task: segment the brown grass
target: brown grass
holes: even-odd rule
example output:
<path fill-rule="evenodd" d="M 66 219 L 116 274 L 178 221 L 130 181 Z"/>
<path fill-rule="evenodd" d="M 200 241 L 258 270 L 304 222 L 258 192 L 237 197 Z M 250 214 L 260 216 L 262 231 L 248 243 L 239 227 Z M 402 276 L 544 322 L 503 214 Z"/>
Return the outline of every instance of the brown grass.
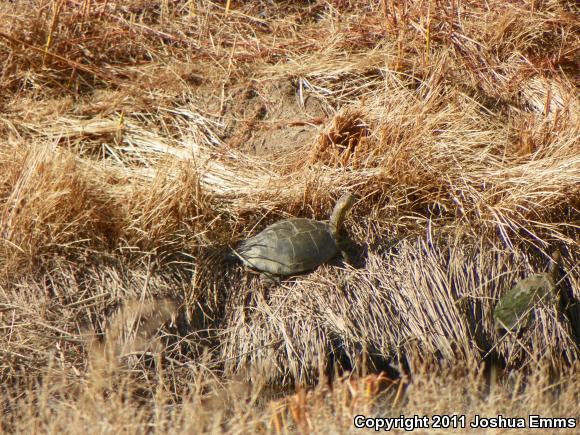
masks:
<path fill-rule="evenodd" d="M 450 414 L 480 415 L 578 417 L 580 315 L 579 231 L 580 217 L 580 108 L 577 92 L 578 11 L 573 2 L 446 1 L 182 2 L 40 1 L 0 3 L 0 388 L 1 430 L 9 432 L 112 432 L 351 433 L 355 414 L 384 416 Z M 326 218 L 337 196 L 348 188 L 361 198 L 347 219 L 354 263 L 336 262 L 262 292 L 256 278 L 225 260 L 226 248 L 283 216 Z M 538 305 L 532 327 L 517 334 L 497 335 L 491 317 L 496 302 L 518 279 L 547 267 L 548 255 L 556 246 L 563 254 L 558 303 Z"/>

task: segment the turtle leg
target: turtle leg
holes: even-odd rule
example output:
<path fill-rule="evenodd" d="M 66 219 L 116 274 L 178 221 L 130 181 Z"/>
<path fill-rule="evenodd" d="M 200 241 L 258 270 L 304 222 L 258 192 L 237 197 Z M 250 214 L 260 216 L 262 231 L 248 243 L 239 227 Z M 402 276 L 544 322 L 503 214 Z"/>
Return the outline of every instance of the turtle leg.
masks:
<path fill-rule="evenodd" d="M 338 249 L 344 262 L 344 263 L 348 264 L 353 267 L 358 268 L 364 267 L 364 248 L 349 238 L 345 238 L 338 243 Z"/>
<path fill-rule="evenodd" d="M 344 239 L 339 243 L 338 247 L 343 260 L 348 264 L 352 266 L 356 265 L 356 259 L 354 255 L 353 256 L 352 247 L 353 249 L 352 243 L 350 240 Z"/>
<path fill-rule="evenodd" d="M 347 264 L 352 265 L 354 264 L 354 259 L 353 257 L 348 250 L 344 249 L 343 248 L 340 252 L 342 257 Z"/>
<path fill-rule="evenodd" d="M 275 286 L 280 284 L 280 278 L 274 275 L 264 272 L 263 271 L 260 275 L 260 282 L 261 286 L 265 289 L 268 289 Z"/>

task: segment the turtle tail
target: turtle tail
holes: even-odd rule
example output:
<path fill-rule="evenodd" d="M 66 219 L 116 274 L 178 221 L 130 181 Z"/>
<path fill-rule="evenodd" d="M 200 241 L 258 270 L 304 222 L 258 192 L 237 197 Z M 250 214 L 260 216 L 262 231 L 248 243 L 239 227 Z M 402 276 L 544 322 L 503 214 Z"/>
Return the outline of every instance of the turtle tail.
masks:
<path fill-rule="evenodd" d="M 231 248 L 230 247 L 227 251 L 226 255 L 225 257 L 228 262 L 234 262 L 239 260 L 239 258 L 236 254 L 234 250 Z"/>
<path fill-rule="evenodd" d="M 226 260 L 232 262 L 242 262 L 241 252 L 243 252 L 243 243 L 242 243 L 235 247 L 236 248 L 228 247 L 228 249 L 226 255 Z"/>

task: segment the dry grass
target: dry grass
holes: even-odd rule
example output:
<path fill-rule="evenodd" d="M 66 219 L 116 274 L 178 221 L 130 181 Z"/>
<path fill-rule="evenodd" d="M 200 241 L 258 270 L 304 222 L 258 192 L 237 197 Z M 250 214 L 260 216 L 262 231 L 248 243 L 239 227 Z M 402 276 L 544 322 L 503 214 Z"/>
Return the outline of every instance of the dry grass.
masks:
<path fill-rule="evenodd" d="M 574 2 L 447 1 L 181 2 L 37 1 L 0 4 L 0 298 L 0 430 L 20 432 L 190 432 L 351 433 L 355 414 L 386 416 L 448 414 L 482 415 L 578 417 L 580 299 L 580 104 L 577 93 L 579 30 Z M 256 280 L 225 260 L 226 247 L 279 218 L 297 215 L 325 219 L 340 191 L 351 189 L 361 198 L 347 220 L 354 263 L 335 262 L 262 293 Z M 516 280 L 547 267 L 547 256 L 555 246 L 563 252 L 559 302 L 536 307 L 533 328 L 501 337 L 494 331 L 492 308 Z"/>

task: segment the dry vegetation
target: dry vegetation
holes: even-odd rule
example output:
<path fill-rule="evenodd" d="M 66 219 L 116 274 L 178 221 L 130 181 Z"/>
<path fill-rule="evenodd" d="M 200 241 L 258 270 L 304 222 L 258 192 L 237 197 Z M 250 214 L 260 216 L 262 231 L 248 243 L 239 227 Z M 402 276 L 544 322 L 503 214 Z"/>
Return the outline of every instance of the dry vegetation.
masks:
<path fill-rule="evenodd" d="M 197 432 L 323 433 L 353 431 L 353 415 L 450 414 L 579 417 L 580 262 L 580 111 L 578 95 L 579 12 L 573 0 L 322 1 L 148 1 L 33 0 L 0 4 L 0 431 L 100 433 Z M 337 195 L 347 188 L 361 198 L 347 221 L 355 263 L 335 262 L 262 293 L 256 279 L 223 259 L 228 245 L 284 216 L 326 217 Z M 516 280 L 547 266 L 547 255 L 555 246 L 563 252 L 559 305 L 537 307 L 533 327 L 519 334 L 500 337 L 493 329 L 492 308 Z"/>

